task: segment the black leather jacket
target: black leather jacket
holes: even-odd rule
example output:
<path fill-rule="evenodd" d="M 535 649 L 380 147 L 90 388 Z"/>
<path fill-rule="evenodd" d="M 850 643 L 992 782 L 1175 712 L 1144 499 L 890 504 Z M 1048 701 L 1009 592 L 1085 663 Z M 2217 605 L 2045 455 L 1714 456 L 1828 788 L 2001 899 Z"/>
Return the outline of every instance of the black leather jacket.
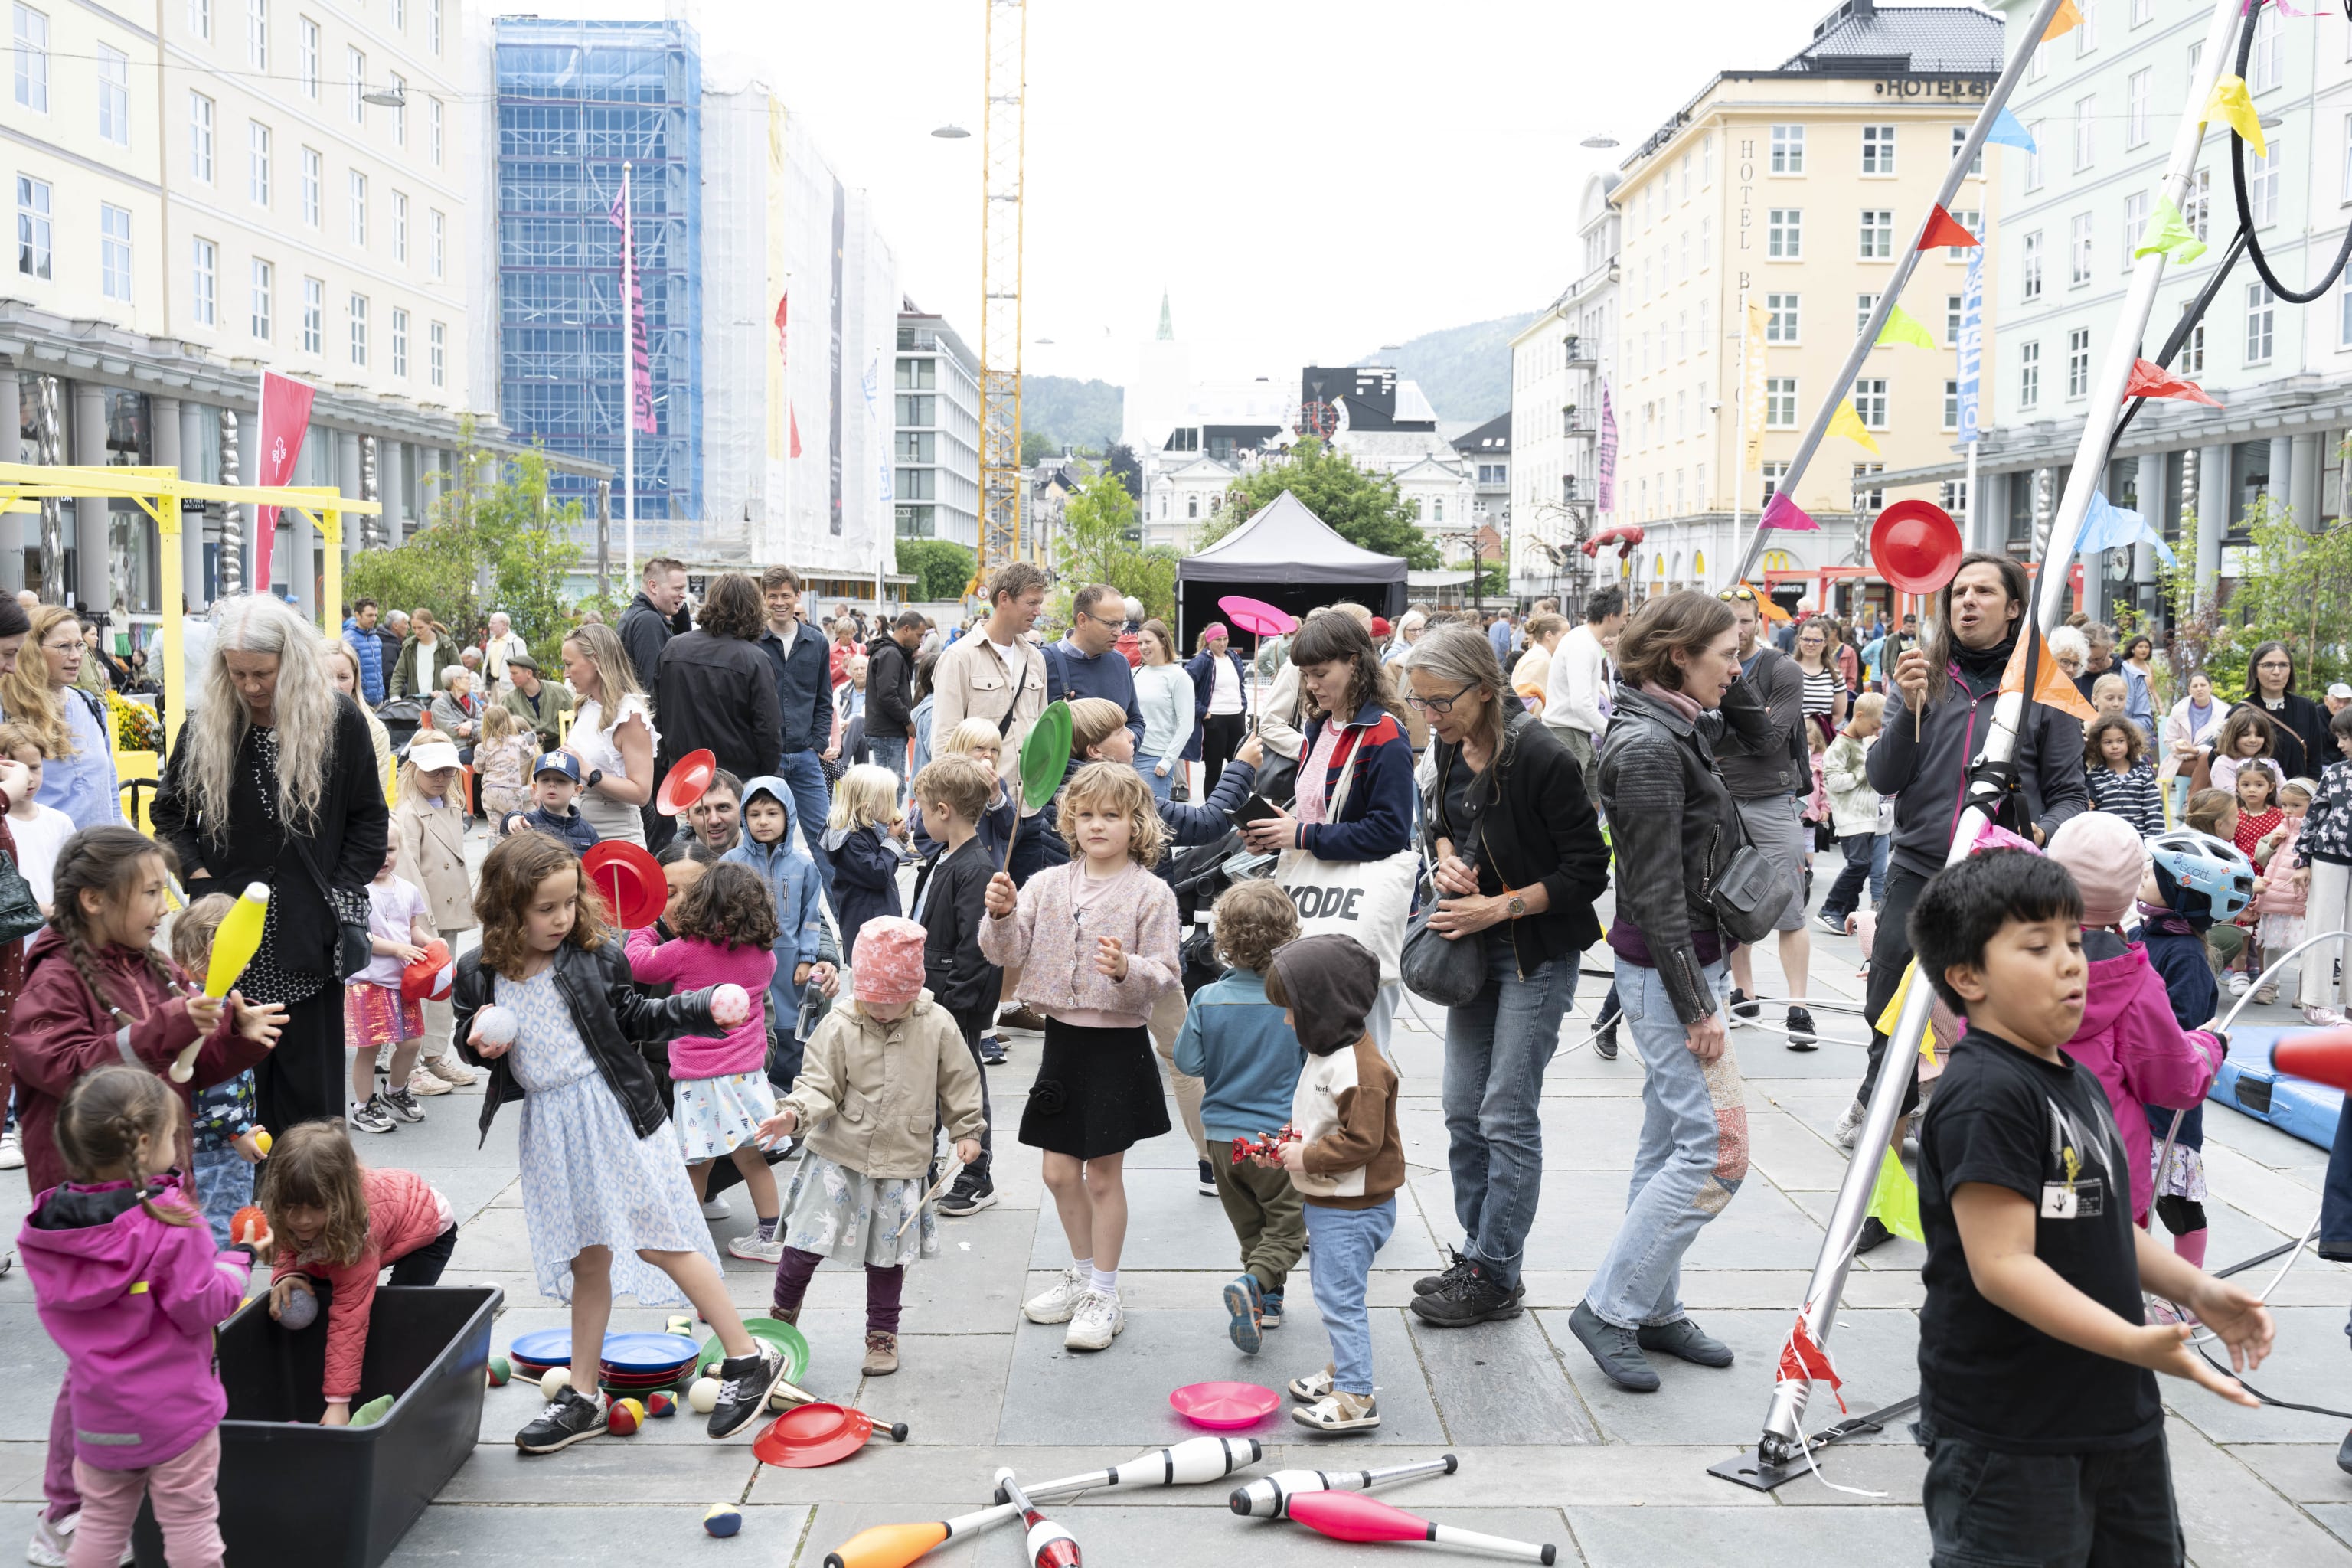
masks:
<path fill-rule="evenodd" d="M 1703 714 L 1696 724 L 1670 705 L 1630 686 L 1620 686 L 1600 757 L 1601 789 L 1617 859 L 1615 918 L 1640 931 L 1679 1019 L 1687 1026 L 1716 1012 L 1716 1001 L 1695 947 L 1693 933 L 1718 929 L 1706 891 L 1744 840 L 1735 805 L 1717 761 L 1717 752 L 1750 753 L 1786 743 L 1771 724 L 1760 694 L 1751 682 L 1734 681 L 1717 714 Z"/>
<path fill-rule="evenodd" d="M 1591 804 L 1586 799 L 1580 770 L 1559 740 L 1514 700 L 1506 717 L 1503 739 L 1486 776 L 1474 780 L 1469 792 L 1476 824 L 1454 825 L 1463 837 L 1455 851 L 1482 858 L 1508 889 L 1542 884 L 1549 900 L 1545 911 L 1504 922 L 1522 979 L 1551 959 L 1580 954 L 1602 935 L 1591 905 L 1609 884 L 1609 857 Z M 1462 761 L 1460 749 L 1432 734 L 1435 780 L 1424 801 L 1423 825 L 1430 852 L 1435 855 L 1439 807 Z"/>
<path fill-rule="evenodd" d="M 592 952 L 567 943 L 555 951 L 551 963 L 576 1030 L 640 1140 L 660 1127 L 669 1116 L 651 1068 L 632 1040 L 664 1041 L 687 1034 L 722 1034 L 710 1016 L 710 988 L 667 997 L 650 997 L 635 989 L 621 938 L 615 933 Z M 453 987 L 456 1047 L 466 1061 L 490 1073 L 478 1123 L 483 1142 L 500 1106 L 526 1096 L 513 1072 L 511 1051 L 486 1059 L 468 1042 L 474 1014 L 494 1000 L 494 977 L 477 949 L 458 960 Z"/>

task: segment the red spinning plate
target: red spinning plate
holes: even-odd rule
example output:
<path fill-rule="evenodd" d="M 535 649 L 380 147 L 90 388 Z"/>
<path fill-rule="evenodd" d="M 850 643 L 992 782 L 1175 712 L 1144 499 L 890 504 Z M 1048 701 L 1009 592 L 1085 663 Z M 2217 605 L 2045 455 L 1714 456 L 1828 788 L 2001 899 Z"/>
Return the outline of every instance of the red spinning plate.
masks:
<path fill-rule="evenodd" d="M 1897 501 L 1882 511 L 1871 529 L 1870 550 L 1874 566 L 1889 584 L 1906 594 L 1929 595 L 1942 589 L 1956 574 L 1965 549 L 1958 528 L 1948 511 L 1930 502 L 1916 499 Z"/>
<path fill-rule="evenodd" d="M 678 759 L 666 774 L 657 791 L 656 802 L 656 810 L 663 815 L 675 817 L 698 801 L 717 773 L 718 768 L 714 753 L 709 749 L 698 749 Z"/>
<path fill-rule="evenodd" d="M 667 902 L 667 889 L 658 862 L 642 847 L 622 840 L 606 840 L 593 847 L 581 858 L 584 869 L 611 909 L 614 920 L 622 928 L 634 930 L 651 926 L 659 918 Z"/>
<path fill-rule="evenodd" d="M 1254 1426 L 1278 1408 L 1281 1396 L 1273 1389 L 1245 1382 L 1216 1381 L 1186 1385 L 1173 1390 L 1168 1398 L 1172 1408 L 1194 1425 L 1212 1430 L 1234 1430 Z"/>

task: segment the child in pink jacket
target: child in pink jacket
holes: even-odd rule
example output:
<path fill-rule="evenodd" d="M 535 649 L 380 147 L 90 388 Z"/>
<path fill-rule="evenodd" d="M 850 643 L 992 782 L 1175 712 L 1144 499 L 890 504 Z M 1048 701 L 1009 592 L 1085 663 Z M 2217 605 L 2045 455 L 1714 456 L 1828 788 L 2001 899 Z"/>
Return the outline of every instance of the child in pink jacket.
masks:
<path fill-rule="evenodd" d="M 2227 1051 L 2226 1037 L 2208 1030 L 2184 1030 L 2177 1022 L 2164 985 L 2141 947 L 2120 935 L 2121 921 L 2137 896 L 2145 864 L 2139 836 L 2123 817 L 2090 811 L 2068 821 L 2051 839 L 2047 854 L 2074 875 L 2083 898 L 2084 955 L 2087 966 L 2084 1018 L 2063 1052 L 2101 1081 L 2130 1162 L 2134 1221 L 2145 1226 L 2153 1197 L 2153 1145 L 2145 1105 L 2189 1110 L 2200 1104 Z"/>

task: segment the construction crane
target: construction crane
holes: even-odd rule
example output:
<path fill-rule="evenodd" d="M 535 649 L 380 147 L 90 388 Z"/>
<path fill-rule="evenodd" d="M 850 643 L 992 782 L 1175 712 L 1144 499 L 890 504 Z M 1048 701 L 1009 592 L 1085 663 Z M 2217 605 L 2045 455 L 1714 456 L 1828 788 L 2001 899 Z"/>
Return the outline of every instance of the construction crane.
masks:
<path fill-rule="evenodd" d="M 1026 0 L 982 0 L 986 5 L 983 148 L 982 292 L 981 398 L 982 514 L 973 591 L 978 592 L 992 571 L 1024 556 L 1021 385 Z"/>

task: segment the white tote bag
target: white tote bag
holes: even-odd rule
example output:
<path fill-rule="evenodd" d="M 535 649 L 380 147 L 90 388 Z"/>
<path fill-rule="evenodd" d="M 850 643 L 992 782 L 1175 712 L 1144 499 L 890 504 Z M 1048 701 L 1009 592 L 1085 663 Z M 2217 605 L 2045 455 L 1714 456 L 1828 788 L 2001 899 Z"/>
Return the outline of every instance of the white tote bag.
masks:
<path fill-rule="evenodd" d="M 1301 935 L 1340 934 L 1351 937 L 1377 957 L 1382 984 L 1398 984 L 1402 952 L 1413 889 L 1421 870 L 1421 856 L 1411 846 L 1389 857 L 1372 861 L 1324 860 L 1299 847 L 1283 851 L 1274 879 L 1297 907 Z M 1350 752 L 1326 814 L 1328 821 L 1338 819 L 1355 775 L 1361 747 Z"/>

